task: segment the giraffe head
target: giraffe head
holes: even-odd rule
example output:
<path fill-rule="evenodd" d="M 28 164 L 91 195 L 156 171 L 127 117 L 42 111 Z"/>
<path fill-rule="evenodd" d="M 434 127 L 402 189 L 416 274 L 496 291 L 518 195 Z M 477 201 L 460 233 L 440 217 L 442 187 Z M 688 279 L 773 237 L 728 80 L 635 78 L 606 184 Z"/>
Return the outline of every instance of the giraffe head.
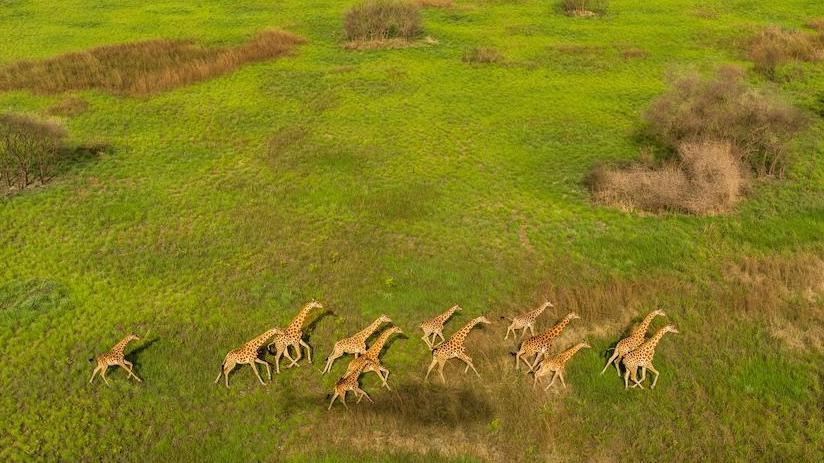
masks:
<path fill-rule="evenodd" d="M 403 331 L 398 327 L 394 325 L 387 329 L 387 332 L 391 334 L 403 334 Z"/>
<path fill-rule="evenodd" d="M 459 312 L 463 309 L 458 305 L 457 304 L 452 307 L 449 309 L 455 312 Z"/>
<path fill-rule="evenodd" d="M 385 323 L 391 323 L 392 321 L 387 315 L 383 314 L 381 314 L 376 321 L 380 324 Z"/>
<path fill-rule="evenodd" d="M 651 312 L 655 316 L 666 316 L 666 314 L 663 310 L 659 309 L 657 309 Z"/>
<path fill-rule="evenodd" d="M 307 303 L 305 307 L 309 310 L 314 309 L 323 309 L 323 305 L 317 300 L 316 299 L 312 299 L 309 303 Z"/>
<path fill-rule="evenodd" d="M 484 316 L 481 316 L 477 318 L 477 322 L 479 323 L 490 324 L 492 323 L 489 319 Z"/>
<path fill-rule="evenodd" d="M 548 300 L 546 300 L 541 306 L 542 309 L 553 308 L 555 307 L 553 303 Z"/>
<path fill-rule="evenodd" d="M 585 342 L 580 342 L 578 346 L 583 349 L 584 348 L 591 348 L 591 345 L 589 343 Z"/>
<path fill-rule="evenodd" d="M 140 339 L 137 335 L 133 334 L 129 334 L 126 338 L 127 342 L 128 342 L 135 340 L 140 340 Z"/>
<path fill-rule="evenodd" d="M 578 314 L 574 312 L 570 312 L 570 313 L 566 315 L 565 319 L 569 321 L 570 320 L 579 319 L 581 318 Z"/>
<path fill-rule="evenodd" d="M 667 325 L 661 329 L 661 332 L 664 333 L 670 332 L 671 333 L 678 334 L 680 333 L 674 325 L 670 324 L 671 325 Z"/>

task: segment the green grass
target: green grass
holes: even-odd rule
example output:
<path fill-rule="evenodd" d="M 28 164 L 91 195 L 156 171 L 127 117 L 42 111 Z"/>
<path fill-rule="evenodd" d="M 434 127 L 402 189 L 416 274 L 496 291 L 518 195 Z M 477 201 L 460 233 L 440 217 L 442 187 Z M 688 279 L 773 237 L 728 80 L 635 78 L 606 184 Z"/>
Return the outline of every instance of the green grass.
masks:
<path fill-rule="evenodd" d="M 820 116 L 798 144 L 798 160 L 785 179 L 760 182 L 734 213 L 715 217 L 629 215 L 591 202 L 582 180 L 593 164 L 637 157 L 641 112 L 665 88 L 667 72 L 692 69 L 708 72 L 724 62 L 750 67 L 732 42 L 768 23 L 797 28 L 808 18 L 824 15 L 824 6 L 813 0 L 728 2 L 708 8 L 699 0 L 611 1 L 605 18 L 566 18 L 552 2 L 457 2 L 453 9 L 424 9 L 424 32 L 439 43 L 395 50 L 346 51 L 341 16 L 352 4 L 335 0 L 113 3 L 79 0 L 58 2 L 5 2 L 0 10 L 0 43 L 0 65 L 108 44 L 158 38 L 192 38 L 209 45 L 238 44 L 265 28 L 281 28 L 308 38 L 293 57 L 245 66 L 230 74 L 146 98 L 121 98 L 98 92 L 74 93 L 91 104 L 86 112 L 64 120 L 75 144 L 102 139 L 113 145 L 101 158 L 79 164 L 45 187 L 0 200 L 0 456 L 1 460 L 336 461 L 410 461 L 500 459 L 608 460 L 633 456 L 646 460 L 821 460 L 824 441 L 822 352 L 792 349 L 771 334 L 771 317 L 736 312 L 724 266 L 742 257 L 824 255 L 824 126 Z M 511 365 L 500 323 L 472 335 L 476 364 L 487 382 L 466 378 L 450 388 L 420 386 L 429 357 L 417 328 L 419 321 L 459 302 L 466 310 L 447 327 L 447 334 L 477 313 L 506 314 L 535 305 L 546 297 L 565 302 L 542 321 L 546 326 L 573 308 L 585 318 L 558 347 L 586 335 L 596 349 L 581 352 L 569 365 L 566 394 L 532 394 L 527 379 L 495 365 Z M 365 382 L 377 404 L 327 413 L 325 396 L 345 365 L 339 360 L 325 378 L 318 373 L 333 342 L 382 314 L 388 314 L 409 336 L 392 344 L 384 359 L 398 396 Z M 226 352 L 275 324 L 283 324 L 310 297 L 318 297 L 339 316 L 320 319 L 310 337 L 317 363 L 284 372 L 265 388 L 257 384 L 247 366 L 235 371 L 228 391 L 211 383 Z M 599 376 L 604 350 L 618 339 L 633 314 L 661 304 L 684 334 L 664 338 L 655 359 L 661 376 L 657 390 L 626 392 L 614 373 Z M 129 383 L 121 372 L 110 372 L 111 388 L 87 382 L 93 368 L 85 359 L 108 348 L 130 330 L 145 336 L 131 357 L 144 384 Z M 778 85 L 783 95 L 812 114 L 824 114 L 824 67 L 805 62 L 802 77 Z M 65 96 L 0 92 L 0 111 L 44 112 Z M 465 49 L 491 46 L 507 57 L 504 63 L 472 67 L 461 61 Z M 395 429 L 408 433 L 404 442 L 376 439 L 363 449 L 346 443 Z M 812 300 L 798 304 L 798 311 L 821 311 L 821 286 Z M 792 288 L 774 301 L 787 305 L 809 288 Z M 387 410 L 398 403 L 407 408 L 398 424 Z M 426 394 L 438 395 L 443 413 L 428 408 Z M 624 59 L 626 49 L 643 49 L 645 58 Z M 463 378 L 451 364 L 446 377 Z M 482 354 L 480 340 L 492 341 Z"/>

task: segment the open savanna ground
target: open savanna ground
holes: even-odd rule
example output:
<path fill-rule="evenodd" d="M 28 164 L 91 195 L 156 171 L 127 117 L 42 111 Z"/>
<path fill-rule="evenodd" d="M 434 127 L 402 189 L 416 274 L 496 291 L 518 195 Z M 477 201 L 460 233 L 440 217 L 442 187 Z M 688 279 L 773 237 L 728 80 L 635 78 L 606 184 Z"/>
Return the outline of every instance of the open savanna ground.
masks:
<path fill-rule="evenodd" d="M 0 461 L 615 461 L 630 458 L 666 461 L 821 461 L 824 457 L 824 110 L 824 64 L 801 60 L 768 77 L 756 70 L 742 47 L 748 37 L 771 25 L 808 31 L 824 17 L 821 0 L 707 2 L 702 0 L 611 1 L 605 14 L 589 18 L 565 15 L 559 1 L 453 0 L 422 9 L 422 31 L 416 41 L 382 47 L 347 44 L 343 14 L 356 2 L 339 0 L 126 1 L 122 2 L 0 0 L 0 110 L 48 118 L 65 126 L 69 145 L 85 152 L 47 183 L 0 196 Z M 782 176 L 752 178 L 745 198 L 726 213 L 706 216 L 629 212 L 592 201 L 585 179 L 597 164 L 634 160 L 647 142 L 641 114 L 667 88 L 668 75 L 690 72 L 710 74 L 726 63 L 744 68 L 747 82 L 775 93 L 804 113 L 809 125 L 792 143 L 793 159 Z M 565 389 L 532 391 L 531 377 L 515 371 L 503 316 L 525 311 L 548 299 L 556 304 L 538 322 L 541 330 L 573 310 L 579 314 L 555 346 L 559 350 L 585 339 L 593 346 L 569 361 Z M 369 374 L 362 382 L 376 403 L 326 410 L 328 393 L 346 366 L 340 359 L 325 377 L 319 371 L 334 342 L 365 325 L 385 313 L 407 334 L 392 341 L 383 358 L 394 391 L 388 392 Z M 231 389 L 212 383 L 227 352 L 271 327 L 283 325 L 312 297 L 334 312 L 310 314 L 307 332 L 315 363 L 285 370 L 264 388 L 245 365 L 230 375 Z M 655 390 L 626 390 L 613 370 L 598 376 L 612 346 L 645 312 L 662 308 L 679 333 L 664 337 L 654 358 L 661 377 Z M 482 379 L 448 364 L 445 384 L 422 381 L 431 357 L 417 325 L 455 303 L 464 308 L 445 328 L 446 336 L 480 313 L 497 322 L 472 332 L 467 344 Z M 19 63 L 88 51 L 139 66 L 104 47 L 160 39 L 169 52 L 143 54 L 151 79 L 135 82 L 113 73 L 72 86 L 84 62 L 72 54 L 73 70 L 50 80 L 54 67 Z M 143 337 L 126 350 L 143 384 L 127 380 L 123 371 L 110 370 L 111 387 L 88 382 L 93 366 L 87 361 L 130 332 Z M 266 49 L 272 29 L 292 33 Z"/>

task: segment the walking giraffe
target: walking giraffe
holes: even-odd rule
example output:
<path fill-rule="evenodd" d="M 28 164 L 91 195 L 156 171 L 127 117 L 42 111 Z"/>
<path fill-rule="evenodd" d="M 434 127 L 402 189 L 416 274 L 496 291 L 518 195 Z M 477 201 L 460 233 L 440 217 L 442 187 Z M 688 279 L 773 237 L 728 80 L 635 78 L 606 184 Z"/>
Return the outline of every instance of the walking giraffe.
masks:
<path fill-rule="evenodd" d="M 452 335 L 449 340 L 443 342 L 434 348 L 432 361 L 426 373 L 425 382 L 435 365 L 439 365 L 439 374 L 445 384 L 445 379 L 443 375 L 443 369 L 447 360 L 453 358 L 457 358 L 466 363 L 465 374 L 471 368 L 480 378 L 480 375 L 474 366 L 471 359 L 466 353 L 464 343 L 470 331 L 479 323 L 490 324 L 491 322 L 483 315 L 472 320 Z"/>
<path fill-rule="evenodd" d="M 401 329 L 395 326 L 392 326 L 383 331 L 375 341 L 364 354 L 357 358 L 350 361 L 346 371 L 347 375 L 362 367 L 362 373 L 374 372 L 381 378 L 383 386 L 391 390 L 387 382 L 389 374 L 389 370 L 382 365 L 380 359 L 380 355 L 383 348 L 390 337 L 394 334 L 399 334 L 403 333 Z"/>
<path fill-rule="evenodd" d="M 537 363 L 547 353 L 555 339 L 560 335 L 571 320 L 581 318 L 575 312 L 571 312 L 550 329 L 536 336 L 532 336 L 522 342 L 518 351 L 515 355 L 516 369 L 518 369 L 520 361 L 523 361 L 529 368 L 528 372 L 533 370 Z M 534 355 L 532 363 L 528 362 L 528 357 Z"/>
<path fill-rule="evenodd" d="M 272 354 L 272 345 L 275 345 L 276 349 L 274 353 L 275 359 L 276 372 L 280 373 L 279 363 L 281 356 L 285 355 L 291 362 L 288 367 L 296 366 L 302 357 L 301 346 L 305 349 L 310 364 L 311 362 L 311 347 L 302 339 L 303 335 L 302 328 L 306 318 L 311 310 L 323 308 L 322 304 L 316 300 L 312 300 L 304 306 L 280 335 L 275 336 L 275 338 L 267 347 L 268 351 Z M 288 347 L 295 347 L 297 354 L 293 360 L 289 355 Z"/>
<path fill-rule="evenodd" d="M 438 336 L 441 338 L 442 342 L 445 341 L 442 331 L 444 327 L 444 324 L 454 313 L 462 310 L 459 305 L 455 305 L 443 313 L 431 319 L 421 323 L 420 327 L 425 335 L 422 338 L 431 351 L 433 349 L 434 343 Z M 432 337 L 430 342 L 430 336 Z"/>
<path fill-rule="evenodd" d="M 656 316 L 666 316 L 663 310 L 657 309 L 647 314 L 644 318 L 632 332 L 629 336 L 619 341 L 614 348 L 613 354 L 606 363 L 605 367 L 601 372 L 602 375 L 613 362 L 620 378 L 621 374 L 619 365 L 623 356 L 640 346 L 644 342 L 648 328 Z"/>
<path fill-rule="evenodd" d="M 109 366 L 119 366 L 128 372 L 128 377 L 134 377 L 139 383 L 143 381 L 132 371 L 133 364 L 125 359 L 124 352 L 126 345 L 133 340 L 139 340 L 140 338 L 133 334 L 129 334 L 116 344 L 107 352 L 98 356 L 89 359 L 90 362 L 96 362 L 96 366 L 89 382 L 91 384 L 99 371 L 106 385 L 111 386 L 105 376 Z"/>
<path fill-rule="evenodd" d="M 336 400 L 339 396 L 342 403 L 348 410 L 348 406 L 345 401 L 346 392 L 353 391 L 358 398 L 357 403 L 359 403 L 363 397 L 366 397 L 369 402 L 374 402 L 371 398 L 359 385 L 359 378 L 363 371 L 363 370 L 370 362 L 368 359 L 352 372 L 346 374 L 337 381 L 333 389 L 333 395 L 328 408 L 329 411 Z"/>
<path fill-rule="evenodd" d="M 500 318 L 510 320 L 512 322 L 507 328 L 505 339 L 506 341 L 511 331 L 513 336 L 517 335 L 516 330 L 522 329 L 521 338 L 525 335 L 528 328 L 532 336 L 535 336 L 534 329 L 534 324 L 537 318 L 548 308 L 554 306 L 551 302 L 547 301 L 536 309 L 515 316 L 511 318 L 505 317 Z"/>
<path fill-rule="evenodd" d="M 391 319 L 387 315 L 382 315 L 365 328 L 350 337 L 341 340 L 335 343 L 332 351 L 328 357 L 324 368 L 321 372 L 324 374 L 331 370 L 331 367 L 334 361 L 345 354 L 353 354 L 356 358 L 361 354 L 366 353 L 366 340 L 384 323 L 391 323 Z"/>
<path fill-rule="evenodd" d="M 635 350 L 625 355 L 622 360 L 626 370 L 624 374 L 625 388 L 629 388 L 628 381 L 631 378 L 634 383 L 633 387 L 639 386 L 643 389 L 641 382 L 645 379 L 647 368 L 656 375 L 651 386 L 652 390 L 655 386 L 660 373 L 653 367 L 652 360 L 654 356 L 656 346 L 664 335 L 669 332 L 678 334 L 679 332 L 674 325 L 667 325 L 657 331 L 654 335 Z M 640 366 L 641 370 L 641 377 L 639 381 L 637 378 L 637 371 Z"/>
<path fill-rule="evenodd" d="M 554 383 L 556 378 L 560 378 L 562 386 L 566 388 L 564 377 L 565 365 L 580 349 L 592 347 L 588 343 L 582 342 L 554 356 L 543 360 L 534 374 L 534 380 L 533 387 L 536 387 L 539 379 L 552 373 L 553 375 L 550 382 L 544 390 L 548 390 Z"/>
<path fill-rule="evenodd" d="M 230 351 L 226 356 L 221 366 L 221 370 L 214 382 L 216 384 L 219 380 L 221 376 L 225 376 L 225 384 L 227 388 L 229 387 L 228 378 L 229 373 L 238 365 L 247 364 L 251 366 L 255 375 L 262 385 L 266 385 L 261 378 L 257 369 L 257 364 L 263 364 L 266 368 L 268 379 L 271 380 L 271 371 L 268 363 L 258 357 L 259 351 L 263 345 L 269 339 L 273 336 L 281 334 L 282 330 L 278 328 L 273 328 L 247 342 L 240 347 Z"/>

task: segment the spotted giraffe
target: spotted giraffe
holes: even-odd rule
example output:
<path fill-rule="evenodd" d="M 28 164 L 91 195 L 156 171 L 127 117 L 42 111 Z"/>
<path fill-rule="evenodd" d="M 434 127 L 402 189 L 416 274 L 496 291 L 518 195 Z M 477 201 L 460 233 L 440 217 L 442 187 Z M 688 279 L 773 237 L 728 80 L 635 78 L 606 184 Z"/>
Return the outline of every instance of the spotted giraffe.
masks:
<path fill-rule="evenodd" d="M 129 334 L 116 344 L 107 352 L 96 357 L 89 359 L 90 362 L 97 362 L 89 383 L 92 383 L 98 372 L 103 379 L 106 385 L 111 386 L 105 376 L 109 366 L 119 366 L 128 372 L 128 377 L 133 377 L 139 382 L 143 382 L 133 371 L 133 364 L 125 359 L 124 352 L 126 345 L 133 340 L 139 340 L 140 338 L 133 334 Z"/>
<path fill-rule="evenodd" d="M 550 383 L 546 386 L 545 390 L 548 390 L 553 384 L 556 378 L 560 378 L 562 386 L 566 388 L 564 377 L 565 365 L 580 349 L 592 347 L 587 343 L 580 343 L 556 355 L 542 361 L 540 365 L 534 374 L 534 380 L 533 387 L 537 386 L 538 380 L 553 373 Z"/>
<path fill-rule="evenodd" d="M 510 320 L 512 322 L 507 328 L 505 339 L 506 341 L 511 332 L 515 336 L 517 335 L 516 330 L 522 329 L 521 338 L 525 335 L 528 328 L 532 336 L 535 336 L 534 329 L 534 324 L 538 317 L 548 308 L 554 306 L 551 302 L 547 301 L 536 309 L 515 316 L 511 318 L 505 317 L 500 318 Z"/>
<path fill-rule="evenodd" d="M 363 373 L 372 372 L 376 373 L 382 379 L 382 385 L 388 389 L 391 390 L 387 382 L 389 374 L 389 370 L 382 365 L 380 359 L 380 355 L 383 348 L 390 337 L 395 334 L 399 334 L 403 333 L 401 329 L 395 326 L 392 326 L 383 331 L 375 341 L 364 354 L 357 358 L 349 362 L 346 373 L 347 375 L 360 368 L 362 368 Z"/>
<path fill-rule="evenodd" d="M 629 336 L 619 341 L 614 348 L 613 354 L 606 363 L 605 367 L 601 372 L 602 375 L 613 362 L 620 378 L 621 374 L 619 364 L 623 356 L 640 346 L 644 342 L 648 328 L 656 316 L 667 316 L 663 310 L 657 309 L 647 314 L 645 317 L 631 333 Z"/>
<path fill-rule="evenodd" d="M 302 357 L 301 346 L 305 349 L 310 364 L 311 362 L 311 347 L 302 339 L 303 335 L 302 328 L 306 318 L 311 310 L 323 308 L 322 304 L 316 300 L 312 300 L 304 306 L 286 328 L 284 329 L 282 334 L 275 336 L 274 340 L 267 346 L 268 352 L 275 354 L 275 360 L 276 372 L 280 373 L 279 363 L 281 356 L 285 355 L 291 361 L 288 367 L 296 366 Z M 294 359 L 290 357 L 288 351 L 289 347 L 294 347 L 296 351 L 296 356 Z M 272 352 L 272 345 L 276 346 L 275 353 Z"/>
<path fill-rule="evenodd" d="M 339 396 L 346 409 L 348 406 L 345 401 L 346 392 L 352 391 L 358 398 L 357 403 L 359 403 L 363 397 L 366 397 L 369 402 L 374 402 L 371 398 L 359 385 L 359 378 L 365 368 L 371 361 L 367 360 L 361 363 L 360 366 L 353 371 L 346 374 L 337 381 L 333 389 L 333 394 L 328 409 L 329 411 L 336 400 Z"/>
<path fill-rule="evenodd" d="M 464 343 L 470 331 L 479 323 L 490 324 L 491 322 L 483 315 L 472 320 L 452 335 L 449 340 L 443 342 L 434 348 L 432 361 L 428 369 L 425 378 L 426 382 L 430 373 L 435 366 L 439 365 L 439 374 L 445 384 L 445 379 L 443 373 L 443 369 L 447 361 L 452 358 L 457 358 L 466 363 L 465 373 L 471 368 L 480 378 L 480 375 L 474 366 L 471 359 L 466 353 Z"/>
<path fill-rule="evenodd" d="M 345 354 L 353 354 L 356 358 L 360 355 L 366 352 L 366 340 L 384 323 L 391 323 L 391 319 L 387 315 L 382 315 L 366 327 L 352 336 L 341 340 L 335 343 L 332 351 L 328 357 L 324 368 L 322 372 L 324 374 L 331 370 L 331 367 L 335 360 Z"/>
<path fill-rule="evenodd" d="M 420 327 L 424 334 L 422 338 L 431 351 L 438 336 L 441 338 L 442 342 L 445 340 L 442 331 L 444 327 L 444 323 L 455 314 L 454 313 L 462 310 L 459 305 L 455 305 L 443 313 L 431 319 L 421 323 Z"/>
<path fill-rule="evenodd" d="M 576 313 L 571 312 L 550 329 L 538 335 L 528 338 L 522 342 L 518 351 L 515 355 L 516 369 L 518 369 L 521 360 L 529 367 L 528 371 L 532 371 L 542 357 L 546 355 L 554 340 L 560 335 L 571 320 L 580 318 Z M 535 355 L 531 363 L 529 362 L 528 357 Z"/>
<path fill-rule="evenodd" d="M 650 388 L 654 388 L 660 373 L 653 367 L 652 360 L 654 356 L 656 346 L 664 335 L 669 332 L 676 333 L 680 333 L 674 325 L 667 325 L 660 329 L 649 339 L 636 349 L 624 356 L 622 360 L 626 370 L 624 374 L 625 388 L 629 388 L 629 379 L 631 378 L 634 383 L 633 387 L 639 386 L 643 389 L 642 383 L 645 378 L 647 368 L 656 375 Z M 641 370 L 641 378 L 637 380 L 637 371 L 640 366 Z"/>
<path fill-rule="evenodd" d="M 251 366 L 255 375 L 262 385 L 266 385 L 261 378 L 257 369 L 257 364 L 263 364 L 266 368 L 268 379 L 271 380 L 271 371 L 268 363 L 258 357 L 261 347 L 273 336 L 282 334 L 282 330 L 278 328 L 273 328 L 260 335 L 242 345 L 242 346 L 231 351 L 227 354 L 221 366 L 221 370 L 214 382 L 216 384 L 223 375 L 225 378 L 225 384 L 227 388 L 229 387 L 228 378 L 230 372 L 238 365 L 247 364 Z"/>

